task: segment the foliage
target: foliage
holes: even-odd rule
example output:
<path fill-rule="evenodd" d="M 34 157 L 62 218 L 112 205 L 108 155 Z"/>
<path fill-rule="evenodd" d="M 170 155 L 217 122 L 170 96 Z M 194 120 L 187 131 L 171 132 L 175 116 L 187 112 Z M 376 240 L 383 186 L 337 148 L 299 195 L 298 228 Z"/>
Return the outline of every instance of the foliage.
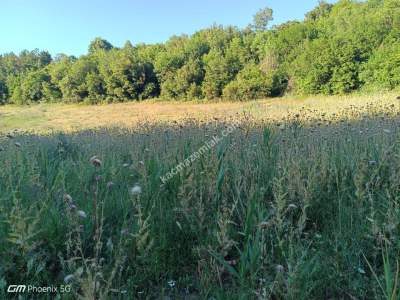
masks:
<path fill-rule="evenodd" d="M 239 73 L 235 80 L 230 82 L 225 88 L 223 92 L 224 97 L 228 99 L 235 100 L 241 100 L 263 98 L 270 96 L 272 93 L 272 88 L 273 83 L 271 74 L 267 75 L 263 73 L 258 65 L 253 64 L 247 66 L 242 70 Z"/>
<path fill-rule="evenodd" d="M 259 30 L 262 31 L 267 29 L 269 22 L 273 20 L 273 10 L 270 8 L 266 8 L 259 10 L 255 15 L 253 21 L 253 26 L 255 30 Z"/>
<path fill-rule="evenodd" d="M 378 88 L 394 89 L 395 87 L 400 86 L 400 43 L 391 43 L 387 45 L 383 45 L 374 52 L 370 60 L 364 65 L 362 73 L 360 75 L 361 79 L 368 85 L 375 86 Z"/>
<path fill-rule="evenodd" d="M 87 54 L 78 58 L 60 55 L 53 60 L 48 52 L 35 50 L 22 52 L 18 55 L 11 53 L 0 55 L 0 103 L 25 103 L 42 101 L 85 102 L 91 103 L 140 100 L 157 97 L 168 99 L 216 99 L 228 95 L 232 99 L 260 96 L 275 96 L 287 93 L 306 94 L 346 94 L 362 89 L 397 89 L 399 85 L 400 4 L 398 0 L 370 0 L 366 1 L 340 0 L 335 5 L 322 1 L 312 10 L 306 14 L 304 21 L 291 21 L 271 27 L 269 23 L 273 18 L 273 11 L 268 8 L 261 9 L 255 15 L 252 24 L 243 29 L 214 25 L 190 35 L 173 36 L 166 43 L 150 45 L 142 44 L 132 45 L 128 40 L 122 48 L 115 47 L 108 41 L 98 37 L 90 43 Z M 257 74 L 255 65 L 259 66 L 264 74 Z M 243 84 L 253 84 L 246 88 Z"/>
<path fill-rule="evenodd" d="M 102 51 L 108 51 L 112 49 L 113 48 L 112 44 L 105 40 L 99 37 L 96 37 L 90 44 L 88 50 L 89 53 L 92 54 L 98 51 L 104 50 Z"/>

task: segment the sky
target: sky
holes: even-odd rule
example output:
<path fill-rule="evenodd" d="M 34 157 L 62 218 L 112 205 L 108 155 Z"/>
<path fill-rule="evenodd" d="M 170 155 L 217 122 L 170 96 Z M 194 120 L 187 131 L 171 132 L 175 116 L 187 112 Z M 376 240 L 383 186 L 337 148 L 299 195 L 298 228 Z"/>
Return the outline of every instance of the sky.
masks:
<path fill-rule="evenodd" d="M 14 52 L 18 53 L 24 49 L 32 50 L 36 48 L 49 51 L 53 55 L 60 53 L 79 56 L 86 53 L 90 41 L 99 36 L 107 40 L 117 47 L 122 46 L 128 39 L 134 44 L 163 42 L 173 35 L 190 34 L 214 24 L 233 25 L 242 28 L 251 23 L 253 15 L 261 8 L 268 7 L 274 9 L 274 20 L 272 24 L 279 24 L 289 20 L 302 20 L 305 14 L 318 4 L 318 0 L 0 0 L 0 53 Z"/>

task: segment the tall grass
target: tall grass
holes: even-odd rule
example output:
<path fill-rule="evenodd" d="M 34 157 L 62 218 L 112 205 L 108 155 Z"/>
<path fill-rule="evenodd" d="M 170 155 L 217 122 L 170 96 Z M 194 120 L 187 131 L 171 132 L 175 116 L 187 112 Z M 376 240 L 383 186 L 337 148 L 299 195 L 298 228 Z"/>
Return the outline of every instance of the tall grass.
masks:
<path fill-rule="evenodd" d="M 399 299 L 398 271 L 400 216 L 400 169 L 399 118 L 389 111 L 371 111 L 367 117 L 350 108 L 347 114 L 334 120 L 321 117 L 319 122 L 307 123 L 307 111 L 286 118 L 279 124 L 254 122 L 245 114 L 241 126 L 212 149 L 163 185 L 160 178 L 214 135 L 218 135 L 230 123 L 228 119 L 205 123 L 192 120 L 183 125 L 167 124 L 163 126 L 144 123 L 137 129 L 100 129 L 65 135 L 59 134 L 47 136 L 23 135 L 2 139 L 0 157 L 0 298 L 12 297 L 5 292 L 8 284 L 60 285 L 70 283 L 73 292 L 57 296 L 63 299 L 379 299 Z M 31 299 L 35 295 L 21 294 L 22 299 Z M 40 295 L 51 300 L 55 295 Z"/>

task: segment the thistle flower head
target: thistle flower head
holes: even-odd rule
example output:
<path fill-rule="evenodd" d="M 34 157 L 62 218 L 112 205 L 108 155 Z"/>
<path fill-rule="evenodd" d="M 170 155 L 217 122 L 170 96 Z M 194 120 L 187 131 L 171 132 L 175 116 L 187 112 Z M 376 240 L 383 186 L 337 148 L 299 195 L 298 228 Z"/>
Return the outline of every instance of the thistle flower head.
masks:
<path fill-rule="evenodd" d="M 102 161 L 100 159 L 99 160 L 97 156 L 94 156 L 90 158 L 90 162 L 93 166 L 97 167 L 101 167 L 102 163 Z"/>
<path fill-rule="evenodd" d="M 63 198 L 65 202 L 69 205 L 71 205 L 75 202 L 73 202 L 73 198 L 68 194 L 64 194 Z"/>
<path fill-rule="evenodd" d="M 74 278 L 75 276 L 72 274 L 70 274 L 64 277 L 64 282 L 67 284 L 71 282 Z"/>
<path fill-rule="evenodd" d="M 86 218 L 87 216 L 85 212 L 81 210 L 80 209 L 77 213 L 77 215 L 81 218 Z"/>
<path fill-rule="evenodd" d="M 283 273 L 284 271 L 284 267 L 281 265 L 277 265 L 275 268 L 277 273 Z"/>
<path fill-rule="evenodd" d="M 134 196 L 137 195 L 141 194 L 142 193 L 142 189 L 137 183 L 135 186 L 130 189 L 130 194 Z"/>

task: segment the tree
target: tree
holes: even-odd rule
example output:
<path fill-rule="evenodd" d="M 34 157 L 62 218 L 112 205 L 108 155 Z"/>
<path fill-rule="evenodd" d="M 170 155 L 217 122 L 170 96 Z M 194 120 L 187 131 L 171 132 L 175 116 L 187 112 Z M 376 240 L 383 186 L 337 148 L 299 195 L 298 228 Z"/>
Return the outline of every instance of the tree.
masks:
<path fill-rule="evenodd" d="M 179 98 L 184 99 L 201 98 L 202 94 L 201 89 L 201 84 L 203 80 L 204 74 L 202 63 L 199 59 L 190 59 L 185 65 L 176 72 L 175 76 L 172 76 L 165 81 L 162 86 L 162 94 L 161 94 L 163 98 Z"/>
<path fill-rule="evenodd" d="M 254 64 L 250 64 L 245 67 L 238 75 L 235 80 L 230 82 L 224 89 L 223 94 L 224 98 L 232 100 L 246 100 L 251 99 L 264 98 L 270 96 L 272 91 L 273 85 L 272 77 L 267 75 L 261 71 L 258 65 Z"/>
<path fill-rule="evenodd" d="M 91 42 L 88 49 L 90 55 L 100 50 L 108 51 L 112 49 L 113 49 L 113 45 L 106 40 L 99 37 L 97 37 Z"/>
<path fill-rule="evenodd" d="M 232 78 L 232 74 L 229 73 L 229 66 L 226 60 L 221 51 L 215 50 L 211 50 L 203 59 L 205 67 L 205 75 L 204 80 L 202 84 L 202 91 L 204 96 L 208 99 L 212 99 L 221 97 L 223 88 L 227 85 Z"/>
<path fill-rule="evenodd" d="M 0 78 L 0 104 L 5 104 L 7 101 L 8 96 L 8 92 L 6 82 L 4 79 Z"/>
<path fill-rule="evenodd" d="M 253 20 L 253 28 L 257 31 L 265 31 L 268 27 L 269 23 L 273 20 L 273 10 L 270 8 L 265 8 L 260 10 L 254 15 Z"/>
<path fill-rule="evenodd" d="M 311 11 L 306 14 L 306 20 L 310 20 L 315 21 L 319 19 L 319 18 L 326 17 L 330 12 L 332 10 L 333 4 L 330 4 L 323 0 L 320 0 L 318 6 Z"/>
<path fill-rule="evenodd" d="M 115 48 L 106 40 L 97 37 L 89 44 L 89 54 L 77 58 L 65 55 L 58 55 L 53 59 L 47 51 L 34 50 L 0 55 L 0 103 L 22 103 L 40 101 L 90 102 L 140 100 L 159 96 L 180 99 L 227 97 L 233 99 L 245 99 L 280 95 L 288 91 L 300 94 L 346 94 L 362 88 L 395 89 L 399 87 L 400 2 L 396 0 L 372 0 L 362 1 L 342 0 L 333 5 L 321 0 L 316 8 L 308 13 L 304 21 L 290 21 L 269 29 L 273 16 L 273 11 L 267 7 L 257 12 L 251 25 L 244 29 L 214 25 L 190 35 L 173 36 L 165 43 L 149 45 L 143 44 L 133 45 L 128 40 L 122 48 Z"/>
<path fill-rule="evenodd" d="M 140 61 L 136 51 L 136 49 L 127 47 L 121 50 L 115 49 L 101 56 L 99 67 L 100 74 L 104 80 L 107 96 L 110 101 L 116 101 L 137 100 L 154 96 L 157 92 L 156 77 L 153 71 L 153 67 L 147 63 Z"/>
<path fill-rule="evenodd" d="M 385 45 L 376 50 L 370 60 L 363 66 L 363 70 L 360 75 L 361 80 L 366 83 L 367 86 L 371 88 L 378 89 L 383 87 L 385 89 L 393 89 L 400 85 L 400 45 L 397 43 L 390 43 Z"/>
<path fill-rule="evenodd" d="M 22 81 L 22 96 L 24 101 L 29 102 L 37 102 L 43 99 L 43 83 L 47 82 L 48 84 L 50 81 L 50 76 L 43 70 L 34 71 L 30 72 Z"/>
<path fill-rule="evenodd" d="M 98 72 L 96 64 L 94 60 L 89 57 L 84 56 L 79 59 L 71 64 L 70 68 L 67 70 L 66 74 L 59 83 L 60 88 L 65 102 L 82 102 L 88 97 L 89 93 L 87 86 L 87 82 L 86 78 L 90 73 L 94 73 Z"/>

